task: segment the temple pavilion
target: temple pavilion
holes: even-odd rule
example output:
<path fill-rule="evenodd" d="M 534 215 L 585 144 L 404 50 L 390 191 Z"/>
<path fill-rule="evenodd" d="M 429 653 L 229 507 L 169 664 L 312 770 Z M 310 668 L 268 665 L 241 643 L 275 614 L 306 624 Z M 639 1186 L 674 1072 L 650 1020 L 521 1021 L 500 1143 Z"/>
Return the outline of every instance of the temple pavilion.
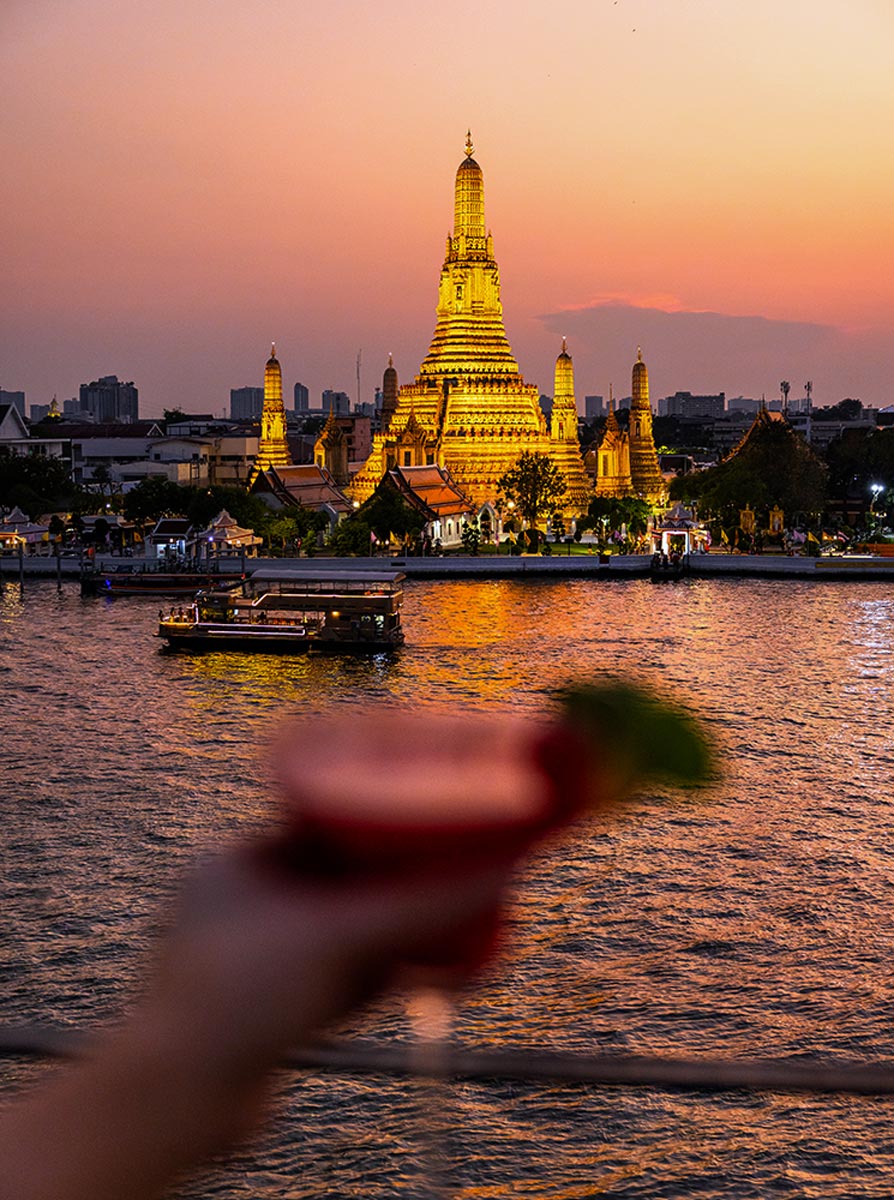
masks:
<path fill-rule="evenodd" d="M 430 348 L 413 382 L 398 388 L 396 371 L 390 361 L 386 379 L 382 431 L 374 437 L 371 454 L 350 485 L 353 498 L 365 502 L 389 469 L 435 465 L 445 468 L 454 484 L 479 507 L 496 500 L 499 480 L 525 451 L 548 455 L 562 471 L 567 485 L 566 512 L 571 517 L 585 511 L 591 491 L 579 449 L 571 360 L 564 345 L 556 368 L 556 396 L 549 426 L 540 407 L 538 387 L 524 382 L 504 329 L 498 268 L 491 235 L 485 224 L 483 175 L 468 135 L 464 157 L 456 173 L 453 234 L 447 237 L 445 260 L 441 269 L 435 329 Z"/>

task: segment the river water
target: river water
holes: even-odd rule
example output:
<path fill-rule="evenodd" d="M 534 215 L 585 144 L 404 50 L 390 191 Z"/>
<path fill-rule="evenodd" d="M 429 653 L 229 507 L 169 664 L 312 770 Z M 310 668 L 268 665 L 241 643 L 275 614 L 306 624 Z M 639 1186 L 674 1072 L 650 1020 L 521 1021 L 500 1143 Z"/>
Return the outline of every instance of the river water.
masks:
<path fill-rule="evenodd" d="M 671 584 L 590 581 L 410 583 L 404 607 L 407 647 L 397 656 L 372 660 L 164 654 L 153 637 L 156 601 L 81 599 L 73 584 L 5 584 L 0 597 L 0 677 L 4 710 L 0 790 L 0 1021 L 94 1026 L 122 1012 L 150 943 L 157 913 L 184 869 L 204 848 L 263 822 L 271 807 L 263 745 L 281 719 L 394 698 L 420 705 L 457 704 L 467 711 L 536 710 L 554 685 L 598 668 L 654 680 L 693 701 L 723 746 L 725 777 L 706 803 L 679 803 L 660 790 L 644 795 L 617 824 L 591 826 L 533 861 L 516 882 L 507 954 L 459 1007 L 456 1037 L 471 1044 L 529 1046 L 576 1052 L 875 1060 L 894 1058 L 893 593 L 888 584 L 729 580 Z M 458 1197 L 679 1197 L 888 1197 L 894 1194 L 894 1100 L 695 1093 L 510 1084 L 452 1086 L 448 1106 L 453 1193 Z M 258 1145 L 181 1189 L 179 1197 L 421 1197 L 419 1093 L 411 1083 L 295 1074 L 283 1082 L 284 1114 Z M 402 1004 L 392 1000 L 345 1032 L 388 1040 L 409 1036 Z M 2 1074 L 9 1088 L 37 1070 L 7 1063 Z"/>

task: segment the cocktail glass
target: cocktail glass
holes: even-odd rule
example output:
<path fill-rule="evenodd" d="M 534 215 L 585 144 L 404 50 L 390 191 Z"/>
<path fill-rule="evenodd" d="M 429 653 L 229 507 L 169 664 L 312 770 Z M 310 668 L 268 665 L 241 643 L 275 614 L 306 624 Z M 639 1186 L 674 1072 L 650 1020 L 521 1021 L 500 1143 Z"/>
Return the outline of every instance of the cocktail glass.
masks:
<path fill-rule="evenodd" d="M 385 879 L 432 874 L 453 878 L 491 864 L 507 871 L 524 850 L 555 822 L 555 790 L 550 787 L 549 772 L 534 750 L 543 740 L 538 724 L 513 718 L 463 717 L 440 711 L 414 713 L 392 710 L 310 722 L 291 731 L 282 740 L 280 771 L 304 869 Z M 429 1130 L 424 1155 L 430 1195 L 440 1198 L 448 1196 L 448 1166 L 446 1150 L 447 1066 L 455 987 L 487 959 L 494 946 L 499 913 L 496 907 L 445 941 L 420 950 L 406 965 L 412 993 L 406 1005 L 414 1033 L 416 1070 L 429 1081 L 423 1085 L 425 1128 Z"/>

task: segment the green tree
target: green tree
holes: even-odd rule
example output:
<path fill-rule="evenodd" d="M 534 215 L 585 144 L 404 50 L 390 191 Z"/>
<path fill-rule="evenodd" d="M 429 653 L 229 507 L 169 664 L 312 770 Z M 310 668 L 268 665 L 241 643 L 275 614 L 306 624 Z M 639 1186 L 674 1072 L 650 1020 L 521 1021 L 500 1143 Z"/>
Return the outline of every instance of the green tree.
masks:
<path fill-rule="evenodd" d="M 648 502 L 640 498 L 596 496 L 590 500 L 587 515 L 579 523 L 578 528 L 584 527 L 594 529 L 597 533 L 600 544 L 606 544 L 611 534 L 620 533 L 623 527 L 629 536 L 634 538 L 643 536 L 647 531 L 652 510 Z"/>
<path fill-rule="evenodd" d="M 371 529 L 368 523 L 357 515 L 353 515 L 338 523 L 329 538 L 328 545 L 335 555 L 340 557 L 351 556 L 366 556 L 370 554 L 371 540 Z"/>
<path fill-rule="evenodd" d="M 62 459 L 44 456 L 34 452 L 22 455 L 16 454 L 8 447 L 0 445 L 0 507 L 10 508 L 19 506 L 32 520 L 47 512 L 72 507 L 79 491 L 71 478 L 67 463 Z"/>
<path fill-rule="evenodd" d="M 89 484 L 89 490 L 98 494 L 101 499 L 107 499 L 112 507 L 118 508 L 118 487 L 109 467 L 104 464 L 99 464 L 93 469 Z"/>
<path fill-rule="evenodd" d="M 828 470 L 804 440 L 784 422 L 768 421 L 754 427 L 740 448 L 717 466 L 680 477 L 671 483 L 671 498 L 698 501 L 702 514 L 712 514 L 726 525 L 738 522 L 739 511 L 749 504 L 757 513 L 778 504 L 790 519 L 797 513 L 820 513 L 824 509 L 828 488 Z"/>
<path fill-rule="evenodd" d="M 387 542 L 393 536 L 400 540 L 407 537 L 414 539 L 420 535 L 425 525 L 425 518 L 423 514 L 404 500 L 386 476 L 373 494 L 357 511 L 357 517 L 364 521 L 375 534 L 379 542 Z"/>
<path fill-rule="evenodd" d="M 542 515 L 558 507 L 563 503 L 566 493 L 566 482 L 560 470 L 547 455 L 525 451 L 516 462 L 497 482 L 499 500 L 505 508 L 512 502 L 520 518 L 535 530 Z"/>
<path fill-rule="evenodd" d="M 183 488 L 162 477 L 149 477 L 142 480 L 124 496 L 123 509 L 126 519 L 132 522 L 142 531 L 148 526 L 164 516 L 184 516 L 191 490 Z"/>
<path fill-rule="evenodd" d="M 290 544 L 295 550 L 304 549 L 306 553 L 314 553 L 317 533 L 328 527 L 328 520 L 325 514 L 300 505 L 286 508 L 268 514 L 263 527 L 255 527 L 257 532 L 261 532 L 272 547 L 276 542 L 284 554 Z"/>
<path fill-rule="evenodd" d="M 475 517 L 470 520 L 464 520 L 461 529 L 461 539 L 463 547 L 467 554 L 478 557 L 481 540 L 481 532 L 478 521 Z"/>
<path fill-rule="evenodd" d="M 414 540 L 420 536 L 425 524 L 425 516 L 404 500 L 387 476 L 380 483 L 371 497 L 360 506 L 353 514 L 340 522 L 330 536 L 328 545 L 338 555 L 369 555 L 371 546 L 371 534 L 375 534 L 376 543 L 388 543 L 392 537 L 400 541 Z"/>
<path fill-rule="evenodd" d="M 180 489 L 184 495 L 185 501 L 183 511 L 195 528 L 204 528 L 225 509 L 239 525 L 262 533 L 271 517 L 271 510 L 260 498 L 248 494 L 243 488 L 216 485 L 208 487 L 185 487 Z"/>
<path fill-rule="evenodd" d="M 829 490 L 832 497 L 839 500 L 860 498 L 867 506 L 871 497 L 870 488 L 873 483 L 882 483 L 884 491 L 874 506 L 878 513 L 887 508 L 887 494 L 894 484 L 894 428 L 888 427 L 881 429 L 858 429 L 846 430 L 828 446 L 825 457 L 829 468 Z"/>

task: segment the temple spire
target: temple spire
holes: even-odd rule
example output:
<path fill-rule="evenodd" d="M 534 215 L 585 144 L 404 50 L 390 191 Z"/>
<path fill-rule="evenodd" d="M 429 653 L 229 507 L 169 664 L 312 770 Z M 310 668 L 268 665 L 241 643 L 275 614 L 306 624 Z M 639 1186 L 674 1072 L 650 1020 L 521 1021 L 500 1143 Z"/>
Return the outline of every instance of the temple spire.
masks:
<path fill-rule="evenodd" d="M 561 351 L 556 360 L 554 380 L 554 394 L 551 415 L 550 435 L 554 442 L 564 442 L 573 440 L 577 449 L 577 411 L 574 388 L 573 361 L 567 350 L 567 340 L 563 337 Z"/>
<path fill-rule="evenodd" d="M 393 363 L 393 355 L 389 353 L 387 366 L 384 372 L 382 388 L 382 407 L 380 416 L 381 430 L 387 432 L 398 405 L 398 375 Z"/>
<path fill-rule="evenodd" d="M 632 371 L 631 404 L 629 418 L 630 467 L 632 483 L 635 493 L 651 502 L 662 502 L 666 496 L 667 488 L 660 470 L 652 429 L 652 413 L 649 395 L 648 370 L 642 358 L 641 348 L 637 347 L 637 358 Z"/>
<path fill-rule="evenodd" d="M 556 367 L 558 379 L 551 416 L 548 421 L 539 403 L 539 388 L 523 379 L 504 328 L 498 265 L 485 221 L 483 171 L 473 154 L 472 135 L 467 131 L 464 154 L 455 171 L 455 216 L 439 278 L 435 330 L 426 356 L 413 380 L 398 389 L 395 371 L 389 365 L 383 385 L 381 424 L 366 464 L 351 477 L 351 498 L 364 502 L 395 463 L 444 469 L 475 507 L 496 500 L 501 479 L 525 450 L 550 457 L 565 479 L 567 498 L 561 507 L 568 518 L 587 510 L 590 488 L 581 458 L 571 356 L 565 342 Z"/>
<path fill-rule="evenodd" d="M 249 480 L 249 487 L 261 472 L 268 469 L 291 465 L 291 457 L 286 436 L 286 417 L 283 396 L 281 367 L 275 355 L 275 343 L 271 343 L 271 356 L 265 365 L 264 384 L 264 396 L 258 453 Z"/>
<path fill-rule="evenodd" d="M 464 237 L 483 240 L 486 236 L 484 204 L 483 171 L 472 156 L 471 133 L 466 138 L 465 155 L 459 166 L 456 176 L 455 191 L 454 238 Z"/>

